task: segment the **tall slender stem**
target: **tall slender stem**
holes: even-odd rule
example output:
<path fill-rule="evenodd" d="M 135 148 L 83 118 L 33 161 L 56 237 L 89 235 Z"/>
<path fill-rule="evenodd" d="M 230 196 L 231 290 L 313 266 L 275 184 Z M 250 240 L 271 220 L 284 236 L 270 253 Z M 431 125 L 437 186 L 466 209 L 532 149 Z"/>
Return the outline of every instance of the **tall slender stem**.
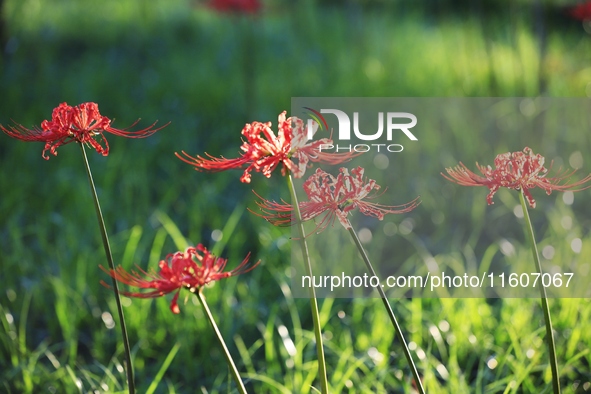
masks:
<path fill-rule="evenodd" d="M 546 334 L 546 341 L 548 346 L 552 376 L 552 384 L 554 394 L 560 394 L 561 392 L 559 379 L 558 366 L 550 312 L 548 304 L 546 291 L 541 279 L 543 274 L 538 252 L 533 229 L 529 215 L 523 191 L 520 191 L 520 200 L 526 224 L 526 228 L 525 231 L 527 234 L 531 244 L 531 248 L 536 268 L 540 276 L 540 280 L 538 281 L 541 300 L 545 320 Z"/>
<path fill-rule="evenodd" d="M 97 216 L 103 245 L 109 267 L 114 273 L 115 269 L 107 233 L 98 197 L 92 175 L 87 156 L 85 151 L 84 144 L 80 143 L 81 148 L 86 170 L 94 202 L 95 209 Z M 129 392 L 131 394 L 135 394 L 134 376 L 130 348 L 125 320 L 120 298 L 118 284 L 114 277 L 111 277 L 112 287 L 114 292 L 123 340 L 126 360 L 125 366 L 127 376 Z"/>
<path fill-rule="evenodd" d="M 316 342 L 317 353 L 319 373 L 319 377 L 321 385 L 321 393 L 328 394 L 328 385 L 326 365 L 320 321 L 318 304 L 314 287 L 310 285 L 309 290 L 314 330 Z M 312 268 L 305 233 L 295 187 L 290 173 L 287 177 L 288 185 L 290 192 L 298 229 L 300 234 L 300 244 L 304 261 L 306 272 L 309 277 L 312 277 Z"/>
<path fill-rule="evenodd" d="M 425 394 L 425 390 L 422 384 L 419 373 L 413 360 L 402 331 L 384 291 L 381 286 L 375 287 L 378 291 L 399 339 L 402 344 L 404 354 L 410 367 L 418 390 L 420 394 Z M 372 276 L 378 277 L 355 231 L 349 222 L 349 231 L 366 265 Z"/>
<path fill-rule="evenodd" d="M 247 394 L 246 389 L 242 381 L 236 366 L 228 349 L 226 345 L 222 335 L 217 326 L 209 308 L 206 302 L 206 300 L 200 288 L 197 292 L 198 297 L 203 307 L 205 313 L 217 337 L 219 342 L 223 349 L 224 355 L 229 366 L 233 377 L 236 383 L 238 390 L 241 394 Z"/>

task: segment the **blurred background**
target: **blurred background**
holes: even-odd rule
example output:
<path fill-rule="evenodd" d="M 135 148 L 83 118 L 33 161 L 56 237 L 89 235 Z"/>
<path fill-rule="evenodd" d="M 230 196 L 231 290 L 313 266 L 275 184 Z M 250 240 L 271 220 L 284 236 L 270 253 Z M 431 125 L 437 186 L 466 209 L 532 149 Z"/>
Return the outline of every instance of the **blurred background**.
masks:
<path fill-rule="evenodd" d="M 268 180 L 256 173 L 251 184 L 239 183 L 240 171 L 217 174 L 200 174 L 176 158 L 174 152 L 237 156 L 243 124 L 256 120 L 276 123 L 279 112 L 289 109 L 292 96 L 496 97 L 501 96 L 591 96 L 591 6 L 571 0 L 441 0 L 425 2 L 406 0 L 250 0 L 200 1 L 176 0 L 0 0 L 0 123 L 39 126 L 59 103 L 96 102 L 115 127 L 124 128 L 141 118 L 138 128 L 155 122 L 172 124 L 149 138 L 135 141 L 108 135 L 111 152 L 107 158 L 88 151 L 116 261 L 127 268 L 156 266 L 158 260 L 188 244 L 202 243 L 229 258 L 228 268 L 239 263 L 249 251 L 264 264 L 247 275 L 222 282 L 206 292 L 215 317 L 253 392 L 308 392 L 315 379 L 313 337 L 308 301 L 292 298 L 289 286 L 289 230 L 274 228 L 245 209 L 255 207 L 252 190 L 273 200 L 289 196 L 279 172 Z M 97 267 L 105 261 L 80 150 L 73 144 L 62 147 L 46 162 L 41 156 L 43 143 L 24 143 L 0 134 L 0 392 L 118 392 L 125 388 L 119 332 L 115 327 L 113 294 L 98 283 L 107 276 Z M 434 299 L 402 299 L 395 305 L 430 392 L 540 392 L 550 377 L 542 334 L 543 319 L 538 300 Z M 221 352 L 195 298 L 188 298 L 178 317 L 169 311 L 170 298 L 153 300 L 124 299 L 140 392 L 156 381 L 155 392 L 231 392 L 231 385 Z M 411 392 L 410 375 L 378 299 L 326 300 L 321 304 L 330 377 L 334 392 Z M 468 260 L 479 260 L 501 252 L 505 241 L 527 254 L 520 228 L 513 224 L 505 238 L 489 234 L 481 219 L 488 211 L 481 195 L 474 205 L 458 205 L 466 222 L 482 221 L 473 231 L 450 241 L 443 219 L 428 210 L 417 211 L 413 226 L 403 225 L 400 254 L 424 256 L 432 239 Z M 552 302 L 564 386 L 573 393 L 591 390 L 591 336 L 586 328 L 591 316 L 590 301 L 578 299 Z M 541 239 L 570 237 L 587 246 L 589 221 L 582 218 L 585 204 L 558 204 L 563 195 L 554 195 L 539 216 Z M 500 231 L 514 222 L 512 197 L 500 198 L 493 216 Z M 563 137 L 580 148 L 580 168 L 588 168 L 589 139 L 584 130 Z M 463 146 L 467 157 L 491 164 L 493 156 L 480 159 L 478 141 Z M 443 168 L 425 158 L 423 170 L 437 175 Z M 408 172 L 398 180 L 420 190 Z M 581 247 L 579 258 L 591 257 L 588 246 Z M 420 230 L 415 223 L 426 223 L 427 230 L 411 239 Z"/>

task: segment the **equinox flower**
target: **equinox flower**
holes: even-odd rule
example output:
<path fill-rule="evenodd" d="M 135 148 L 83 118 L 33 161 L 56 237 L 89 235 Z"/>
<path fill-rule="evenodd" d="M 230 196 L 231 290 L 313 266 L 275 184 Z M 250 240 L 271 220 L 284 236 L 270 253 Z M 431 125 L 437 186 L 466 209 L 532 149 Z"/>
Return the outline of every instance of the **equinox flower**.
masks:
<path fill-rule="evenodd" d="M 178 299 L 181 288 L 188 288 L 193 294 L 204 286 L 211 282 L 249 272 L 258 265 L 260 261 L 253 264 L 248 263 L 250 252 L 237 267 L 230 271 L 223 272 L 228 259 L 219 258 L 211 254 L 201 243 L 196 247 L 190 247 L 184 252 L 178 252 L 167 255 L 165 259 L 159 262 L 160 271 L 157 273 L 153 270 L 146 272 L 140 268 L 141 274 L 136 271 L 127 272 L 120 266 L 113 270 L 107 270 L 101 266 L 102 270 L 118 281 L 125 284 L 143 289 L 155 289 L 146 293 L 121 292 L 124 296 L 142 298 L 156 298 L 172 292 L 177 291 L 171 302 L 171 311 L 177 315 L 180 311 L 178 304 Z M 109 286 L 102 281 L 102 285 Z"/>
<path fill-rule="evenodd" d="M 206 158 L 200 156 L 192 157 L 183 151 L 181 155 L 176 152 L 176 156 L 187 163 L 195 166 L 195 170 L 216 172 L 241 168 L 248 165 L 240 179 L 243 183 L 251 183 L 251 171 L 262 172 L 268 179 L 277 165 L 282 164 L 282 175 L 286 175 L 289 170 L 295 178 L 301 178 L 310 162 L 321 162 L 333 165 L 347 161 L 359 154 L 350 152 L 342 153 L 332 153 L 322 152 L 321 146 L 332 144 L 330 139 L 325 138 L 314 141 L 308 143 L 306 131 L 302 120 L 294 117 L 286 118 L 286 110 L 278 116 L 278 132 L 276 136 L 271 127 L 271 122 L 246 124 L 242 131 L 242 135 L 246 138 L 241 147 L 243 154 L 236 159 L 216 158 L 206 153 Z"/>
<path fill-rule="evenodd" d="M 319 169 L 303 183 L 303 188 L 308 197 L 308 201 L 299 202 L 303 222 L 321 216 L 322 218 L 315 229 L 321 231 L 333 223 L 336 217 L 346 230 L 351 228 L 347 215 L 356 208 L 365 215 L 375 217 L 382 221 L 385 214 L 396 214 L 409 212 L 420 204 L 418 197 L 404 205 L 390 206 L 364 201 L 379 196 L 377 195 L 370 195 L 372 191 L 381 189 L 375 180 L 363 178 L 364 170 L 361 166 L 349 171 L 345 168 L 341 168 L 337 178 Z M 257 203 L 264 213 L 262 217 L 277 226 L 294 224 L 293 209 L 292 204 L 274 202 L 263 199 L 263 203 Z"/>
<path fill-rule="evenodd" d="M 575 171 L 552 177 L 546 177 L 549 171 L 544 165 L 545 158 L 539 154 L 534 155 L 530 148 L 525 147 L 523 152 L 510 152 L 497 155 L 494 161 L 495 166 L 494 170 L 491 166 L 484 167 L 476 163 L 477 167 L 484 177 L 477 175 L 471 171 L 462 163 L 453 168 L 445 168 L 449 176 L 441 174 L 448 180 L 464 186 L 487 186 L 490 191 L 487 197 L 487 201 L 489 205 L 494 203 L 492 199 L 497 190 L 501 187 L 518 190 L 522 190 L 530 206 L 535 209 L 536 203 L 529 190 L 536 187 L 544 189 L 549 196 L 552 191 L 579 191 L 591 187 L 587 186 L 580 189 L 572 189 L 591 181 L 591 174 L 581 180 L 570 184 L 565 182 Z"/>
<path fill-rule="evenodd" d="M 41 123 L 41 128 L 35 127 L 28 129 L 20 124 L 15 123 L 15 126 L 4 127 L 0 124 L 0 129 L 11 137 L 25 141 L 44 142 L 45 146 L 42 155 L 47 161 L 49 157 L 45 154 L 49 150 L 53 155 L 57 155 L 57 149 L 61 146 L 74 141 L 89 145 L 104 156 L 108 155 L 109 147 L 106 139 L 103 134 L 105 132 L 120 136 L 131 138 L 143 138 L 151 135 L 167 125 L 154 129 L 156 122 L 147 128 L 136 131 L 127 131 L 127 129 L 117 129 L 110 126 L 111 120 L 100 114 L 96 103 L 89 102 L 73 107 L 63 102 L 53 110 L 51 121 L 46 120 Z M 100 143 L 104 141 L 104 146 Z M 137 120 L 131 127 L 136 124 Z"/>

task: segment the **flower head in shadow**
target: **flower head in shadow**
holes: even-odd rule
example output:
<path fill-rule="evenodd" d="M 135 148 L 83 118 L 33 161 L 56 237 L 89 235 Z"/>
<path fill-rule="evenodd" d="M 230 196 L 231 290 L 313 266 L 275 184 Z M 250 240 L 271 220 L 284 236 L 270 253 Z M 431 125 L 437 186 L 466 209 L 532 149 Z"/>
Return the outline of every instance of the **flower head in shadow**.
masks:
<path fill-rule="evenodd" d="M 260 0 L 211 0 L 208 5 L 212 8 L 220 12 L 232 13 L 231 12 L 247 14 L 253 14 L 259 12 L 262 7 Z"/>
<path fill-rule="evenodd" d="M 497 155 L 494 161 L 495 168 L 475 164 L 483 176 L 478 175 L 471 171 L 462 163 L 455 167 L 446 169 L 448 175 L 441 174 L 448 180 L 464 186 L 485 186 L 490 189 L 486 200 L 489 205 L 494 203 L 492 199 L 497 190 L 502 187 L 518 190 L 522 190 L 530 206 L 535 209 L 536 202 L 529 190 L 537 187 L 545 190 L 548 195 L 553 191 L 577 191 L 585 189 L 591 186 L 579 188 L 591 180 L 591 174 L 577 182 L 571 183 L 565 181 L 576 171 L 560 174 L 554 177 L 546 177 L 550 170 L 544 167 L 545 158 L 539 154 L 534 154 L 530 148 L 526 147 L 523 151 L 505 153 Z"/>
<path fill-rule="evenodd" d="M 193 157 L 183 151 L 182 154 L 175 153 L 180 159 L 194 166 L 196 170 L 216 172 L 246 167 L 240 180 L 245 183 L 250 183 L 252 171 L 260 172 L 268 178 L 277 167 L 281 165 L 282 174 L 286 175 L 288 171 L 296 178 L 302 177 L 311 162 L 320 162 L 333 165 L 347 161 L 360 154 L 355 152 L 334 153 L 322 152 L 322 145 L 332 145 L 332 140 L 325 138 L 310 142 L 302 120 L 294 117 L 286 118 L 286 110 L 278 116 L 278 131 L 276 135 L 271 128 L 271 122 L 263 123 L 259 122 L 247 123 L 241 132 L 245 139 L 241 147 L 242 153 L 239 158 L 229 159 L 223 157 L 217 158 L 206 153 L 206 157 L 197 156 Z"/>
<path fill-rule="evenodd" d="M 154 129 L 155 123 L 147 128 L 136 131 L 129 131 L 125 129 L 116 129 L 111 126 L 111 120 L 107 117 L 101 115 L 96 103 L 88 102 L 73 107 L 64 102 L 53 110 L 52 119 L 43 121 L 40 128 L 36 127 L 29 129 L 17 123 L 13 126 L 5 127 L 0 125 L 0 129 L 11 137 L 25 141 L 45 142 L 42 158 L 49 159 L 45 152 L 49 151 L 52 155 L 57 155 L 57 149 L 61 146 L 74 141 L 89 145 L 104 156 L 109 154 L 109 146 L 103 133 L 107 133 L 130 138 L 143 138 L 151 135 L 167 125 Z M 129 127 L 135 126 L 136 122 Z"/>
<path fill-rule="evenodd" d="M 142 289 L 154 289 L 147 292 L 121 292 L 124 296 L 142 298 L 156 298 L 172 292 L 177 291 L 171 302 L 171 311 L 177 315 L 180 311 L 178 304 L 178 299 L 181 288 L 186 288 L 194 293 L 209 283 L 248 272 L 257 266 L 261 261 L 249 265 L 249 253 L 237 267 L 229 271 L 224 271 L 227 260 L 211 254 L 203 245 L 200 244 L 196 247 L 190 247 L 184 252 L 178 252 L 167 255 L 165 259 L 159 262 L 159 273 L 152 270 L 147 272 L 139 268 L 140 273 L 134 270 L 127 272 L 120 266 L 113 270 L 108 270 L 100 266 L 104 271 L 119 282 Z M 108 286 L 105 282 L 101 281 L 103 285 Z"/>
<path fill-rule="evenodd" d="M 585 22 L 591 20 L 591 2 L 588 1 L 583 3 L 578 4 L 567 9 L 567 13 L 573 18 Z"/>
<path fill-rule="evenodd" d="M 320 232 L 333 223 L 337 219 L 347 229 L 352 228 L 347 217 L 353 210 L 357 209 L 366 216 L 370 216 L 382 220 L 386 214 L 397 214 L 410 212 L 420 204 L 419 197 L 405 204 L 396 206 L 385 205 L 366 201 L 380 196 L 380 194 L 371 193 L 380 189 L 375 180 L 364 178 L 364 170 L 361 166 L 349 171 L 345 168 L 341 168 L 337 177 L 319 169 L 303 183 L 303 188 L 309 200 L 298 203 L 303 221 L 321 218 L 317 224 L 316 231 Z M 284 202 L 279 203 L 262 199 L 258 204 L 263 213 L 259 215 L 275 225 L 281 226 L 294 224 L 295 218 L 292 205 Z"/>

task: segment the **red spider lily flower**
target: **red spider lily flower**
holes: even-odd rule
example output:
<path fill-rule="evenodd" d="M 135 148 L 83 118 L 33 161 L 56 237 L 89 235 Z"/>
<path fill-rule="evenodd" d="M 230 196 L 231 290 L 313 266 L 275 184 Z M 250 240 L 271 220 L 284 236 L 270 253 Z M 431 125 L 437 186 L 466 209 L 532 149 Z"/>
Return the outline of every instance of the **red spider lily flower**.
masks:
<path fill-rule="evenodd" d="M 492 199 L 497 190 L 501 187 L 518 190 L 522 190 L 530 206 L 535 209 L 536 203 L 529 190 L 536 187 L 544 189 L 549 196 L 552 191 L 579 191 L 591 187 L 587 186 L 581 189 L 572 189 L 591 181 L 591 174 L 576 183 L 568 183 L 562 182 L 576 172 L 574 171 L 553 177 L 546 177 L 549 171 L 544 165 L 545 158 L 539 154 L 534 155 L 530 147 L 525 147 L 523 151 L 505 153 L 497 155 L 494 161 L 495 166 L 494 170 L 491 166 L 484 167 L 476 163 L 477 167 L 484 177 L 477 175 L 471 171 L 462 163 L 453 168 L 446 168 L 448 175 L 442 174 L 448 180 L 464 186 L 486 186 L 490 190 L 486 200 L 489 205 L 494 204 Z"/>
<path fill-rule="evenodd" d="M 167 125 L 154 129 L 156 122 L 147 128 L 136 131 L 127 131 L 127 129 L 117 129 L 110 126 L 112 120 L 100 114 L 97 103 L 87 102 L 74 107 L 70 106 L 66 103 L 62 103 L 53 110 L 51 121 L 45 120 L 41 123 L 41 128 L 35 127 L 29 129 L 19 124 L 6 128 L 0 124 L 0 129 L 11 137 L 25 141 L 44 142 L 45 146 L 41 156 L 48 161 L 47 150 L 55 156 L 59 147 L 74 141 L 89 145 L 104 156 L 108 155 L 109 147 L 106 139 L 103 134 L 105 132 L 120 136 L 131 138 L 143 138 L 151 135 Z M 131 126 L 136 125 L 137 121 Z"/>
<path fill-rule="evenodd" d="M 584 21 L 591 20 L 591 2 L 585 2 L 572 7 L 567 10 L 568 14 L 573 18 L 577 20 Z"/>
<path fill-rule="evenodd" d="M 322 152 L 321 145 L 332 145 L 332 140 L 325 138 L 310 142 L 302 120 L 294 117 L 286 118 L 286 110 L 278 116 L 278 132 L 276 136 L 271 127 L 271 122 L 246 124 L 242 131 L 242 135 L 246 138 L 241 147 L 243 154 L 236 159 L 216 158 L 206 153 L 206 158 L 200 156 L 192 157 L 183 151 L 182 154 L 175 153 L 178 158 L 194 166 L 196 170 L 216 172 L 241 168 L 248 165 L 240 179 L 243 183 L 251 183 L 251 171 L 262 172 L 268 179 L 277 165 L 282 164 L 282 175 L 286 175 L 288 171 L 292 173 L 294 177 L 299 178 L 303 176 L 310 162 L 321 162 L 332 165 L 341 163 L 361 154 L 356 152 L 334 153 Z"/>
<path fill-rule="evenodd" d="M 262 7 L 260 1 L 256 0 L 213 0 L 209 3 L 209 7 L 221 12 L 251 13 L 252 14 L 259 12 Z"/>
<path fill-rule="evenodd" d="M 184 252 L 178 252 L 167 255 L 165 259 L 159 262 L 160 271 L 156 273 L 153 269 L 147 272 L 138 267 L 141 274 L 136 271 L 127 272 L 120 266 L 113 270 L 107 270 L 101 266 L 100 268 L 116 280 L 127 285 L 144 289 L 155 289 L 146 293 L 127 292 L 121 292 L 124 296 L 142 298 L 156 298 L 172 292 L 177 291 L 171 302 L 171 311 L 177 315 L 180 311 L 178 304 L 178 299 L 181 288 L 188 288 L 193 294 L 209 283 L 248 272 L 255 268 L 261 261 L 249 265 L 250 252 L 237 267 L 230 271 L 223 272 L 228 259 L 219 258 L 211 254 L 203 245 L 200 244 L 196 247 L 190 247 Z M 105 282 L 101 281 L 102 285 L 108 286 Z"/>
<path fill-rule="evenodd" d="M 420 204 L 419 197 L 405 204 L 397 206 L 391 206 L 365 201 L 379 196 L 370 192 L 381 189 L 375 180 L 363 178 L 364 170 L 361 166 L 349 171 L 345 168 L 341 168 L 338 176 L 336 177 L 319 169 L 304 182 L 303 188 L 309 200 L 298 203 L 303 221 L 310 220 L 322 216 L 315 230 L 319 232 L 334 223 L 335 217 L 347 229 L 351 228 L 348 218 L 349 213 L 357 208 L 362 214 L 383 220 L 385 214 L 396 214 L 410 212 Z M 280 203 L 264 200 L 257 203 L 263 212 L 262 217 L 277 226 L 290 225 L 295 222 L 292 205 L 284 202 Z"/>

